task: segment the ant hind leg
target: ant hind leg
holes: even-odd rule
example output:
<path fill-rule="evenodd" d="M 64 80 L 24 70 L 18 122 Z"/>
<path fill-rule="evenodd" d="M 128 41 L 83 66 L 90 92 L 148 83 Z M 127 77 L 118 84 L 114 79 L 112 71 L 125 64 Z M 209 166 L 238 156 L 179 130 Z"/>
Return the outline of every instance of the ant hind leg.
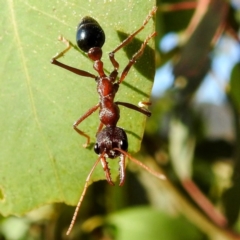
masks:
<path fill-rule="evenodd" d="M 56 54 L 52 59 L 53 60 L 55 60 L 64 56 L 64 54 L 70 50 L 73 45 L 72 43 L 61 35 L 58 37 L 59 42 L 60 41 L 63 42 L 66 46 L 66 48 L 62 51 L 61 52 Z"/>
<path fill-rule="evenodd" d="M 145 26 L 149 21 L 155 14 L 157 10 L 157 8 L 158 7 L 154 6 L 145 19 L 141 27 L 136 30 L 136 31 L 131 34 L 122 42 L 111 52 L 109 54 L 110 61 L 111 61 L 113 66 L 116 71 L 118 71 L 119 67 L 119 63 L 116 61 L 115 56 L 114 56 L 116 52 L 131 42 L 134 37 L 141 31 L 143 30 Z"/>
<path fill-rule="evenodd" d="M 123 80 L 124 80 L 132 66 L 133 66 L 138 58 L 143 54 L 144 50 L 150 39 L 156 36 L 156 32 L 154 32 L 148 36 L 143 43 L 140 48 L 133 56 L 129 61 L 129 63 L 127 65 L 124 69 L 122 73 L 118 82 L 118 84 L 121 84 Z"/>
<path fill-rule="evenodd" d="M 63 42 L 66 46 L 66 48 L 62 51 L 61 52 L 56 54 L 51 60 L 51 63 L 67 70 L 81 76 L 88 77 L 95 79 L 97 78 L 96 76 L 86 71 L 69 66 L 58 61 L 56 60 L 64 56 L 72 47 L 77 50 L 78 50 L 78 48 L 68 40 L 62 36 L 60 35 L 58 39 L 59 41 Z"/>

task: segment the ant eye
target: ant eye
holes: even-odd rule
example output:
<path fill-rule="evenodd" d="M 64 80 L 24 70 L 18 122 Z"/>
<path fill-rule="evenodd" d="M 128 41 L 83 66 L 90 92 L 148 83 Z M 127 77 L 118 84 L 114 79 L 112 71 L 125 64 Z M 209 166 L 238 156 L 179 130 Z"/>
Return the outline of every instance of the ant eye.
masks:
<path fill-rule="evenodd" d="M 77 44 L 80 49 L 85 52 L 86 52 L 90 51 L 88 50 L 94 47 L 99 47 L 100 49 L 103 45 L 105 41 L 105 35 L 103 30 L 96 20 L 93 19 L 93 18 L 86 16 L 88 17 L 84 17 L 77 27 L 77 31 L 76 38 Z"/>
<path fill-rule="evenodd" d="M 100 149 L 98 143 L 96 143 L 94 147 L 94 150 L 96 154 L 99 154 L 100 153 Z"/>
<path fill-rule="evenodd" d="M 120 143 L 120 148 L 125 151 L 127 151 L 128 147 L 128 141 L 126 140 L 122 140 Z"/>

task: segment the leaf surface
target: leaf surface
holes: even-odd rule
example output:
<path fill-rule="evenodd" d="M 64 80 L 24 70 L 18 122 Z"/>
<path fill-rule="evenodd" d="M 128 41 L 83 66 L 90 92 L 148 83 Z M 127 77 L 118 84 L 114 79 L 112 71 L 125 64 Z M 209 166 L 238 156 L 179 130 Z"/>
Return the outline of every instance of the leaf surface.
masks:
<path fill-rule="evenodd" d="M 32 209 L 47 203 L 58 202 L 64 202 L 68 204 L 76 204 L 88 174 L 97 157 L 92 148 L 95 140 L 96 131 L 99 123 L 98 115 L 96 112 L 80 125 L 80 128 L 91 136 L 91 147 L 86 149 L 82 147 L 86 139 L 78 135 L 72 128 L 72 124 L 90 108 L 98 103 L 98 97 L 94 80 L 78 76 L 50 64 L 50 59 L 58 52 L 62 51 L 66 47 L 56 39 L 61 34 L 75 44 L 75 35 L 76 27 L 81 18 L 87 15 L 92 16 L 100 23 L 106 34 L 106 41 L 103 47 L 103 60 L 105 69 L 109 72 L 113 69 L 108 58 L 108 53 L 120 43 L 119 32 L 129 34 L 140 26 L 154 4 L 154 1 L 80 1 L 46 1 L 16 1 L 8 0 L 2 5 L 1 14 L 1 40 L 0 101 L 0 147 L 1 151 L 0 168 L 0 211 L 3 215 L 14 214 L 22 214 Z M 121 86 L 116 98 L 119 101 L 124 101 L 136 104 L 140 101 L 147 101 L 151 90 L 154 72 L 154 51 L 149 46 L 140 61 L 141 65 L 137 68 L 133 67 L 125 81 Z M 129 140 L 129 152 L 136 152 L 140 146 L 146 117 L 141 114 L 121 107 L 121 118 L 118 124 L 126 130 Z M 72 48 L 60 61 L 71 66 L 76 67 L 95 74 L 91 61 L 83 54 Z M 120 73 L 129 60 L 128 53 L 135 46 L 134 42 L 127 47 L 117 53 L 116 58 L 120 64 Z M 150 20 L 149 24 L 136 38 L 142 42 L 153 30 L 153 21 Z M 95 181 L 104 178 L 103 169 L 99 165 L 91 178 Z M 118 160 L 109 162 L 113 173 L 113 180 L 117 176 Z M 140 73 L 139 68 L 144 70 L 144 76 Z M 152 40 L 150 46 L 154 45 Z"/>

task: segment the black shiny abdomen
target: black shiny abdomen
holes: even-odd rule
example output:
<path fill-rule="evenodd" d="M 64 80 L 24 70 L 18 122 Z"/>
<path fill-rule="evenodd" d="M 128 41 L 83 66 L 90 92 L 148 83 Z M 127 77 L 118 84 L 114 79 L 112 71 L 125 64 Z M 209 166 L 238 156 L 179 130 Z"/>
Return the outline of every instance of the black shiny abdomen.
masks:
<path fill-rule="evenodd" d="M 94 47 L 99 47 L 100 49 L 103 45 L 105 41 L 105 34 L 103 30 L 96 20 L 88 16 L 87 16 L 82 19 L 77 28 L 76 39 L 77 44 L 80 49 L 85 52 L 86 52 L 90 51 L 88 50 Z"/>

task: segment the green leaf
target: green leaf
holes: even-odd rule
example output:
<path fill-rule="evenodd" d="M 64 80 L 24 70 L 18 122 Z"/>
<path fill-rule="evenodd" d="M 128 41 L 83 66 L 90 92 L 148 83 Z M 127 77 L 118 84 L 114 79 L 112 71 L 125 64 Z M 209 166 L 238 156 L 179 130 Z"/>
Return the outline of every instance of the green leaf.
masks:
<path fill-rule="evenodd" d="M 230 83 L 230 95 L 231 95 L 234 102 L 238 110 L 240 110 L 240 96 L 239 92 L 240 86 L 240 63 L 236 64 L 232 70 L 231 74 Z"/>
<path fill-rule="evenodd" d="M 170 124 L 170 129 L 169 140 L 170 138 L 169 150 L 172 161 L 173 166 L 178 176 L 182 179 L 190 178 L 192 173 L 192 169 L 191 169 L 195 144 L 195 138 L 191 136 L 188 127 L 184 124 L 178 119 L 173 119 Z"/>
<path fill-rule="evenodd" d="M 82 146 L 86 139 L 78 135 L 72 128 L 72 124 L 90 108 L 98 103 L 98 97 L 94 80 L 78 76 L 65 70 L 50 64 L 50 59 L 58 52 L 62 51 L 66 47 L 56 39 L 61 34 L 74 43 L 76 26 L 82 17 L 89 15 L 96 19 L 105 31 L 107 41 L 103 47 L 103 60 L 105 69 L 109 72 L 113 69 L 108 58 L 108 53 L 120 43 L 119 32 L 128 34 L 140 27 L 148 13 L 154 5 L 154 1 L 123 1 L 75 1 L 15 1 L 9 0 L 1 7 L 1 56 L 0 121 L 0 147 L 1 151 L 0 168 L 0 211 L 3 215 L 14 214 L 22 214 L 32 209 L 47 203 L 62 202 L 75 205 L 80 195 L 87 176 L 97 157 L 92 148 L 99 121 L 97 113 L 94 114 L 81 124 L 80 128 L 91 136 L 91 148 L 84 149 Z M 144 68 L 144 75 L 140 74 L 138 68 L 133 67 L 125 81 L 121 86 L 116 98 L 117 101 L 124 101 L 136 104 L 140 101 L 148 101 L 152 85 L 154 70 L 154 50 L 149 48 L 147 52 L 141 57 L 142 66 L 139 68 Z M 121 118 L 118 125 L 125 129 L 128 134 L 130 152 L 136 152 L 140 147 L 146 117 L 139 113 L 121 107 Z M 59 60 L 71 66 L 76 67 L 95 74 L 91 61 L 84 55 L 73 49 Z M 120 73 L 129 60 L 127 53 L 130 47 L 116 53 L 116 58 L 120 64 Z M 153 30 L 153 22 L 151 19 L 149 23 L 137 37 L 142 42 Z M 104 179 L 104 172 L 99 165 L 91 178 L 95 180 Z M 113 173 L 113 180 L 117 176 L 118 160 L 109 162 Z M 153 46 L 153 41 L 148 45 Z"/>

